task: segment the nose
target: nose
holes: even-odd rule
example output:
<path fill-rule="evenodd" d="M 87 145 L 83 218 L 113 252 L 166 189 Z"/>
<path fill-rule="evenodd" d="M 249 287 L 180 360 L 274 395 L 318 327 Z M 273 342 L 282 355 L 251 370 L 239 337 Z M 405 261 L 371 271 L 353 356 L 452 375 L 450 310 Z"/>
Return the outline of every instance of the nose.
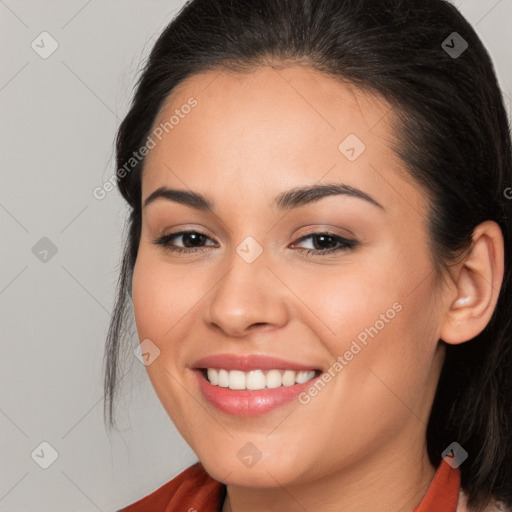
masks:
<path fill-rule="evenodd" d="M 225 336 L 236 337 L 242 337 L 258 329 L 267 330 L 284 326 L 287 322 L 289 314 L 287 304 L 289 291 L 276 276 L 277 272 L 274 267 L 272 272 L 268 267 L 269 262 L 265 255 L 265 251 L 255 260 L 249 263 L 233 251 L 229 264 L 229 268 L 208 296 L 206 306 L 204 310 L 204 320 L 210 328 L 220 330 Z"/>

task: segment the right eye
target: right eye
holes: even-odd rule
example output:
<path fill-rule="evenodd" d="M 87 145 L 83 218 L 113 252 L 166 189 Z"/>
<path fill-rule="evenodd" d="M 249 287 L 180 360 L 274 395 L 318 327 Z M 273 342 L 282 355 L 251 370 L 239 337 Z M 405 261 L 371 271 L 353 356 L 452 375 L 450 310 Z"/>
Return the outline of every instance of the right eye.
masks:
<path fill-rule="evenodd" d="M 153 241 L 154 244 L 163 246 L 167 250 L 171 252 L 184 253 L 191 253 L 200 251 L 207 246 L 200 245 L 207 240 L 213 240 L 205 234 L 197 231 L 191 231 L 181 231 L 164 235 L 158 238 Z M 183 246 L 177 245 L 173 242 L 180 239 Z M 212 245 L 216 247 L 216 244 Z"/>

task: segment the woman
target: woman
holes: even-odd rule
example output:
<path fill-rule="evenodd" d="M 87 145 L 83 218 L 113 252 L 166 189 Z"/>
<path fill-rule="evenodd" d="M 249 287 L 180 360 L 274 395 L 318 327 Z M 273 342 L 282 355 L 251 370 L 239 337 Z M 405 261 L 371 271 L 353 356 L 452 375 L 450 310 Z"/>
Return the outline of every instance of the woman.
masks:
<path fill-rule="evenodd" d="M 141 510 L 256 511 L 508 511 L 512 505 L 512 332 L 511 328 L 512 180 L 510 130 L 491 61 L 473 29 L 453 6 L 442 0 L 194 0 L 186 4 L 154 46 L 117 139 L 118 187 L 132 210 L 116 305 L 107 341 L 105 386 L 107 419 L 112 427 L 118 358 L 125 321 L 132 304 L 140 343 L 139 354 L 161 403 L 200 461 L 148 496 L 122 510 L 132 512 Z"/>

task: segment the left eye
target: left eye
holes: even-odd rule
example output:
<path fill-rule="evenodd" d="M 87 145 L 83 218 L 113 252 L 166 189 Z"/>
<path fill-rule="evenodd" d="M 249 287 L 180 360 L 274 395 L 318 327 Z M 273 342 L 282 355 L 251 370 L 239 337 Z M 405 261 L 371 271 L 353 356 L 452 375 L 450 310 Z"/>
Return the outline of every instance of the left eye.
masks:
<path fill-rule="evenodd" d="M 218 247 L 218 245 L 206 234 L 195 231 L 182 231 L 164 235 L 156 239 L 153 243 L 163 246 L 166 250 L 179 253 L 190 253 L 200 251 L 207 247 Z M 296 248 L 300 252 L 304 252 L 308 254 L 315 254 L 322 255 L 330 253 L 354 248 L 357 244 L 355 240 L 350 240 L 335 234 L 318 232 L 309 234 L 297 240 L 294 244 L 303 243 L 308 239 L 312 239 L 311 247 Z M 183 245 L 178 245 L 174 242 L 180 239 Z M 207 241 L 211 241 L 212 243 L 205 245 L 202 244 Z"/>
<path fill-rule="evenodd" d="M 302 252 L 304 251 L 308 254 L 317 253 L 322 255 L 334 252 L 353 248 L 357 245 L 356 241 L 347 239 L 338 235 L 326 232 L 327 233 L 312 233 L 301 238 L 296 242 L 303 242 L 311 238 L 312 243 L 308 244 L 313 247 L 297 249 Z"/>

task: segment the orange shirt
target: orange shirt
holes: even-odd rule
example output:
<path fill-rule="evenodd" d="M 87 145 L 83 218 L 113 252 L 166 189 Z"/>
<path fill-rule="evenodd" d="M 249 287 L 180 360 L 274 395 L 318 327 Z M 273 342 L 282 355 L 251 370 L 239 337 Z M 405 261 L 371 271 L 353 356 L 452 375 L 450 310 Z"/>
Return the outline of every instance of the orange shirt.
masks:
<path fill-rule="evenodd" d="M 118 511 L 119 512 L 221 512 L 226 493 L 226 486 L 210 477 L 202 465 L 198 462 L 188 468 L 154 492 L 138 501 Z M 443 458 L 430 485 L 420 504 L 415 508 L 414 512 L 456 512 L 460 487 L 460 470 L 452 468 Z"/>

